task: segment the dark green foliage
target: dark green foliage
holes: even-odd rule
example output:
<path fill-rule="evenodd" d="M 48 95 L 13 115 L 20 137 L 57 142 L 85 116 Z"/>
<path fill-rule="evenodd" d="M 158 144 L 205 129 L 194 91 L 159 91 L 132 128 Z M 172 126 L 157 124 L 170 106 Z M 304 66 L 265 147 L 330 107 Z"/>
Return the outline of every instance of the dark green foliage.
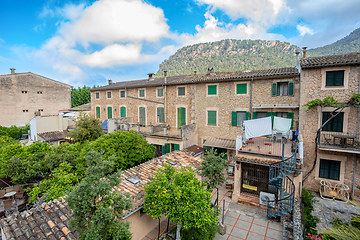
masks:
<path fill-rule="evenodd" d="M 121 131 L 120 131 L 102 136 L 95 141 L 89 143 L 82 151 L 82 155 L 86 155 L 88 151 L 93 150 L 100 152 L 104 152 L 104 159 L 108 159 L 110 157 L 114 155 L 115 168 L 124 170 L 138 165 L 147 161 L 154 157 L 155 147 L 151 145 L 140 135 L 134 131 L 125 132 Z"/>
<path fill-rule="evenodd" d="M 182 228 L 181 230 L 182 240 L 203 240 L 205 239 L 210 240 L 214 239 L 215 235 L 219 228 L 218 225 L 214 224 L 212 224 L 203 228 L 192 228 L 186 229 Z"/>
<path fill-rule="evenodd" d="M 303 211 L 303 216 L 305 220 L 305 232 L 308 233 L 315 235 L 317 235 L 317 233 L 316 226 L 319 221 L 319 219 L 318 218 L 313 216 L 311 213 L 313 209 L 314 196 L 312 192 L 305 189 L 302 189 L 302 193 Z"/>
<path fill-rule="evenodd" d="M 6 127 L 0 126 L 0 137 L 1 137 L 5 136 L 10 137 L 14 139 L 19 139 L 21 138 L 23 134 L 27 134 L 29 129 L 29 125 L 27 125 L 23 127 L 10 126 L 12 127 Z"/>
<path fill-rule="evenodd" d="M 200 171 L 200 176 L 204 177 L 206 178 L 207 188 L 211 190 L 220 186 L 226 181 L 224 174 L 224 170 L 226 165 L 226 160 L 223 159 L 224 153 L 218 154 L 217 155 L 217 151 L 212 148 L 209 151 L 207 150 L 203 159 L 204 159 L 199 169 Z"/>
<path fill-rule="evenodd" d="M 90 87 L 86 86 L 81 87 L 83 88 L 78 87 L 76 90 L 76 88 L 72 88 L 71 91 L 71 107 L 76 107 L 90 102 L 91 100 L 91 98 Z"/>
<path fill-rule="evenodd" d="M 86 176 L 74 189 L 68 196 L 66 200 L 72 212 L 71 226 L 76 228 L 77 232 L 81 234 L 81 239 L 127 239 L 131 239 L 131 234 L 129 230 L 129 222 L 118 221 L 123 215 L 123 211 L 131 208 L 131 202 L 128 196 L 124 196 L 117 191 L 112 191 L 113 187 L 118 186 L 121 181 L 120 179 L 121 175 L 120 171 L 113 172 L 115 169 L 115 164 L 112 159 L 106 160 L 102 160 L 102 155 L 92 150 L 87 157 L 92 164 L 86 169 Z"/>
<path fill-rule="evenodd" d="M 75 142 L 83 143 L 86 141 L 93 141 L 100 137 L 102 134 L 103 136 L 103 130 L 100 126 L 101 122 L 93 116 L 89 114 L 82 113 L 81 112 L 79 116 L 76 120 L 76 129 L 72 130 L 73 131 L 68 132 L 68 136 Z"/>

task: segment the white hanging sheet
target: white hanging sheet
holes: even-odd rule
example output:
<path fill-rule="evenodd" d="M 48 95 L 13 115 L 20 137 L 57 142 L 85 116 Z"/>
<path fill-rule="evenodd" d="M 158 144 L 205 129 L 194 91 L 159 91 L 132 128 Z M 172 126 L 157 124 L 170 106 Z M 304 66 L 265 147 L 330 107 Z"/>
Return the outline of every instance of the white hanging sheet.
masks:
<path fill-rule="evenodd" d="M 272 124 L 271 117 L 267 117 L 263 118 L 251 120 L 248 120 L 244 121 L 245 131 L 245 137 L 246 139 L 258 137 L 262 136 L 271 135 L 272 133 Z"/>
<path fill-rule="evenodd" d="M 285 118 L 279 117 L 274 116 L 274 123 L 273 128 L 276 132 L 285 133 L 289 132 L 289 131 L 291 127 L 292 119 Z"/>
<path fill-rule="evenodd" d="M 237 135 L 236 138 L 236 151 L 240 151 L 240 150 L 242 147 L 242 136 L 241 135 Z"/>

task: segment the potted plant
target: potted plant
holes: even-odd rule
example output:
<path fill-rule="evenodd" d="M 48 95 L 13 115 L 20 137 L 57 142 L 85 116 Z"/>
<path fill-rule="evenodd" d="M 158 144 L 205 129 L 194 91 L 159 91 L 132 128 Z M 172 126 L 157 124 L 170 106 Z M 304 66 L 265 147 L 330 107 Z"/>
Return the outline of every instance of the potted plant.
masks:
<path fill-rule="evenodd" d="M 150 121 L 149 130 L 149 132 L 152 133 L 154 132 L 154 127 Z"/>

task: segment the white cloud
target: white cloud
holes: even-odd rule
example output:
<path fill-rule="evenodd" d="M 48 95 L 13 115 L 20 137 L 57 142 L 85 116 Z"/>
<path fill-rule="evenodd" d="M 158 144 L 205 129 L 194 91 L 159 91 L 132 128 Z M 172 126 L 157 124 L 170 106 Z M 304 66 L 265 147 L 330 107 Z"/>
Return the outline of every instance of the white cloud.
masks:
<path fill-rule="evenodd" d="M 297 27 L 298 32 L 299 30 L 300 36 L 304 36 L 306 34 L 313 35 L 314 33 L 315 32 L 308 27 L 303 25 L 298 24 Z"/>
<path fill-rule="evenodd" d="M 89 55 L 83 56 L 83 60 L 88 66 L 95 67 L 110 67 L 116 65 L 126 64 L 130 64 L 135 62 L 139 60 L 141 55 L 140 53 L 141 49 L 140 45 L 129 44 L 127 45 L 113 44 L 107 46 L 103 49 L 101 51 L 97 51 Z"/>

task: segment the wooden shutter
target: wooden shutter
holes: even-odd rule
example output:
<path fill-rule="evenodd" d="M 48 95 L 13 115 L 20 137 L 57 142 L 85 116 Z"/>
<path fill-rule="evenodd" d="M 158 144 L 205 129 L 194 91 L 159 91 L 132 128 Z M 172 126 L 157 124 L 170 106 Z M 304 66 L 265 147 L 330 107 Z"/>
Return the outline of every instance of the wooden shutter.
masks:
<path fill-rule="evenodd" d="M 334 82 L 334 86 L 344 86 L 344 70 L 339 70 L 341 71 L 336 71 Z"/>
<path fill-rule="evenodd" d="M 290 96 L 294 96 L 294 82 L 288 82 L 288 95 Z"/>
<path fill-rule="evenodd" d="M 100 118 L 100 107 L 96 107 L 96 118 Z"/>
<path fill-rule="evenodd" d="M 140 107 L 139 110 L 139 122 L 141 126 L 145 126 L 146 124 L 146 114 L 145 107 Z"/>
<path fill-rule="evenodd" d="M 208 85 L 208 95 L 217 95 L 217 85 Z"/>
<path fill-rule="evenodd" d="M 216 125 L 217 120 L 216 117 L 216 111 L 208 111 L 208 125 Z"/>
<path fill-rule="evenodd" d="M 290 112 L 287 113 L 287 118 L 292 120 L 291 123 L 291 129 L 293 129 L 293 121 L 294 113 Z"/>
<path fill-rule="evenodd" d="M 180 150 L 179 144 L 174 144 L 173 143 L 174 147 L 175 152 L 176 150 Z"/>
<path fill-rule="evenodd" d="M 234 111 L 232 113 L 232 126 L 237 126 L 237 113 L 238 112 Z"/>
<path fill-rule="evenodd" d="M 158 122 L 164 123 L 162 122 L 164 122 L 164 108 L 162 107 L 158 107 L 157 110 L 157 114 Z"/>
<path fill-rule="evenodd" d="M 171 152 L 171 144 L 169 143 L 165 143 L 165 153 L 164 154 Z"/>
<path fill-rule="evenodd" d="M 120 107 L 120 117 L 126 117 L 126 107 Z"/>
<path fill-rule="evenodd" d="M 182 107 L 178 108 L 178 128 L 179 128 L 184 125 L 186 125 L 186 109 L 184 108 L 180 108 Z"/>
<path fill-rule="evenodd" d="M 108 115 L 108 119 L 112 119 L 112 107 L 107 107 Z"/>
<path fill-rule="evenodd" d="M 236 91 L 237 94 L 247 94 L 247 83 L 242 83 L 244 84 L 237 84 Z"/>
<path fill-rule="evenodd" d="M 271 96 L 277 96 L 278 95 L 277 90 L 277 84 L 278 83 L 274 82 L 272 84 L 271 92 Z"/>
<path fill-rule="evenodd" d="M 250 116 L 250 113 L 248 112 L 246 112 L 246 120 L 249 120 Z"/>
<path fill-rule="evenodd" d="M 252 119 L 257 119 L 257 112 L 253 112 L 252 115 Z"/>

